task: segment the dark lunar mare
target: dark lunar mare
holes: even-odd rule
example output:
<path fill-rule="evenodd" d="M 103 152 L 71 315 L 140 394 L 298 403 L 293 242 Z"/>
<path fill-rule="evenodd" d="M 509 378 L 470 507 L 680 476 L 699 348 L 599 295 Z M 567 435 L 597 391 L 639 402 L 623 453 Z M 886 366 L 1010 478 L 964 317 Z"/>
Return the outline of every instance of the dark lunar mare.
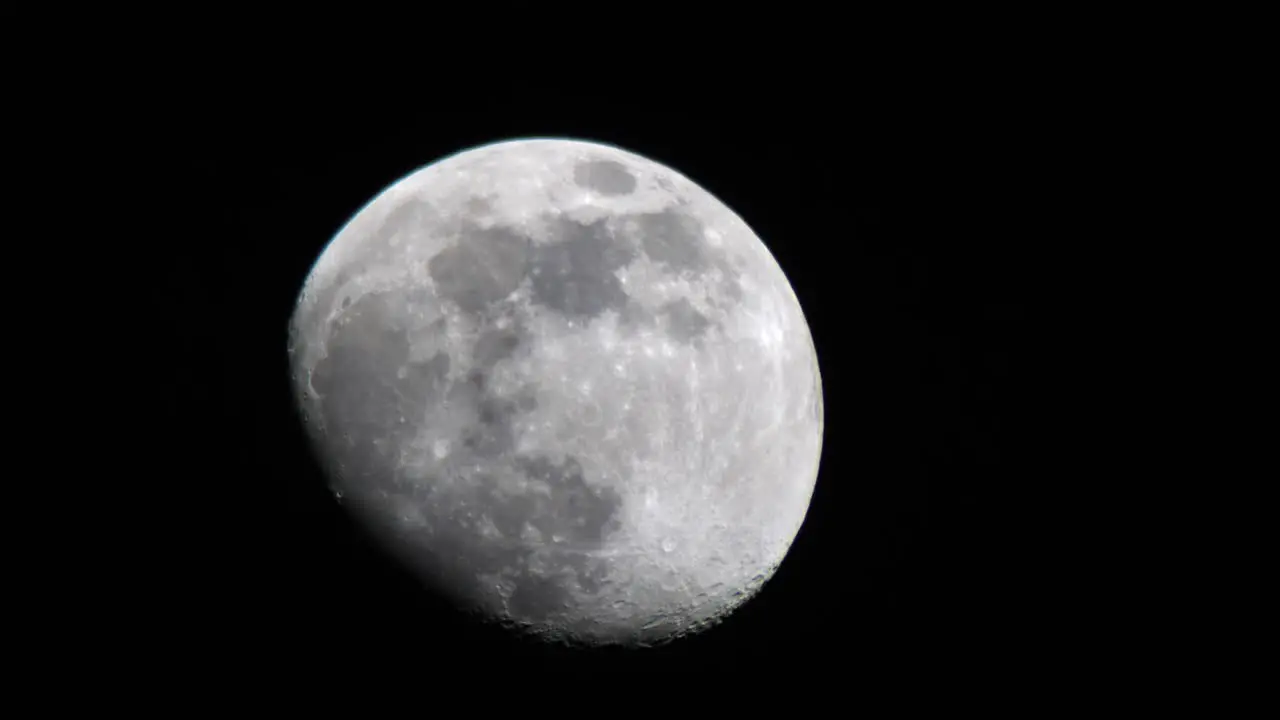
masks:
<path fill-rule="evenodd" d="M 579 186 L 610 196 L 626 195 L 634 192 L 637 186 L 636 178 L 619 162 L 608 160 L 593 160 L 579 163 L 574 168 L 574 182 Z"/>
<path fill-rule="evenodd" d="M 505 398 L 494 393 L 488 379 L 496 364 L 527 349 L 527 330 L 517 322 L 507 329 L 489 328 L 481 332 L 472 349 L 472 365 L 459 374 L 450 355 L 440 353 L 423 362 L 410 362 L 408 320 L 396 293 L 370 293 L 348 306 L 331 328 L 326 357 L 317 364 L 310 379 L 318 394 L 326 432 L 325 445 L 336 487 L 381 526 L 376 533 L 391 542 L 396 553 L 434 579 L 437 588 L 465 608 L 492 592 L 481 576 L 506 576 L 516 584 L 509 606 L 515 620 L 534 623 L 569 606 L 572 586 L 597 590 L 606 568 L 589 556 L 617 526 L 622 499 L 616 491 L 588 483 L 578 459 L 570 456 L 557 463 L 539 454 L 519 455 L 514 450 L 514 423 L 520 414 L 537 408 L 531 392 Z M 619 289 L 598 282 L 601 268 L 621 266 L 627 256 L 615 247 L 597 247 L 599 227 L 577 226 L 577 233 L 566 233 L 567 248 L 530 254 L 528 240 L 508 229 L 472 229 L 428 264 L 439 299 L 483 320 L 502 312 L 502 300 L 519 284 L 529 265 L 548 273 L 564 273 L 563 282 L 577 287 L 577 294 L 565 295 L 545 285 L 542 298 L 574 315 L 592 312 L 626 297 Z M 453 476 L 456 491 L 438 491 L 440 477 L 402 478 L 398 453 L 418 435 L 421 421 L 443 402 L 474 419 L 437 472 Z M 509 468 L 546 485 L 551 495 L 504 492 L 493 473 L 475 468 Z M 379 509 L 382 493 L 421 505 L 427 527 L 399 525 L 391 508 Z M 539 546 L 557 549 L 549 578 L 530 571 L 530 559 Z M 498 539 L 481 534 L 482 515 L 499 531 Z M 528 522 L 543 539 L 534 545 L 522 538 Z"/>
<path fill-rule="evenodd" d="M 548 219 L 551 235 L 556 242 L 538 247 L 531 265 L 533 301 L 571 319 L 592 319 L 610 309 L 622 311 L 630 299 L 614 272 L 634 259 L 634 251 L 628 243 L 616 237 L 604 221 L 583 224 L 563 218 L 556 217 Z"/>
<path fill-rule="evenodd" d="M 702 225 L 696 218 L 676 208 L 669 208 L 661 211 L 634 215 L 630 219 L 634 223 L 644 252 L 651 260 L 664 266 L 671 272 L 684 275 L 701 273 L 709 267 Z"/>
<path fill-rule="evenodd" d="M 530 241 L 511 229 L 498 226 L 491 228 L 466 227 L 456 244 L 440 252 L 428 262 L 428 269 L 441 299 L 454 303 L 464 311 L 470 313 L 478 313 L 511 294 L 525 277 L 530 251 Z"/>
<path fill-rule="evenodd" d="M 373 293 L 362 296 L 347 308 L 332 328 L 326 356 L 316 364 L 309 380 L 319 396 L 326 434 L 326 451 L 330 454 L 338 482 L 360 485 L 383 481 L 387 468 L 398 465 L 398 448 L 412 439 L 417 429 L 410 423 L 401 423 L 398 419 L 420 417 L 444 395 L 450 356 L 440 353 L 424 362 L 411 363 L 409 339 L 395 318 L 394 298 L 388 293 Z M 402 379 L 397 372 L 407 366 L 407 374 Z"/>
<path fill-rule="evenodd" d="M 642 252 L 649 258 L 673 274 L 689 278 L 701 276 L 714 268 L 720 271 L 721 278 L 717 286 L 731 304 L 743 299 L 739 268 L 725 253 L 713 251 L 704 238 L 704 224 L 678 206 L 656 212 L 642 213 L 622 218 L 622 226 L 635 234 Z M 692 317 L 682 308 L 667 308 L 678 316 L 672 321 L 677 327 L 674 334 L 696 337 L 702 334 L 702 322 Z"/>
<path fill-rule="evenodd" d="M 687 298 L 681 298 L 667 303 L 663 306 L 661 314 L 665 317 L 668 334 L 681 342 L 690 343 L 703 335 L 712 324 L 708 319 L 694 308 Z"/>

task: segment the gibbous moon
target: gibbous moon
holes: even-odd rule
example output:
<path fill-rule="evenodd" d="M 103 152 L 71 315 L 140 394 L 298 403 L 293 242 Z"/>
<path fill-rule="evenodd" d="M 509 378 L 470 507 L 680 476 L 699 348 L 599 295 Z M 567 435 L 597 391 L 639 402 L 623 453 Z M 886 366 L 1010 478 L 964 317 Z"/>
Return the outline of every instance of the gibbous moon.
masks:
<path fill-rule="evenodd" d="M 343 505 L 425 583 L 473 613 L 542 639 L 578 644 L 652 645 L 710 626 L 753 595 L 783 560 L 806 515 L 816 481 L 823 433 L 822 387 L 814 346 L 799 302 L 778 263 L 744 221 L 720 201 L 674 169 L 612 146 L 559 139 L 528 139 L 481 146 L 446 158 L 400 179 L 367 203 L 328 244 L 305 281 L 290 322 L 289 343 L 294 389 L 315 452 Z"/>

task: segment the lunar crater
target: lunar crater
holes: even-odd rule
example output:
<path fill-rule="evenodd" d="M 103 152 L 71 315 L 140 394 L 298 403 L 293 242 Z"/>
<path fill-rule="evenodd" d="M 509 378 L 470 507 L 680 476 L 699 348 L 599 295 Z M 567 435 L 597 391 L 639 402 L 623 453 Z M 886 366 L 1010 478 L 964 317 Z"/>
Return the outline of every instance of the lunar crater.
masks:
<path fill-rule="evenodd" d="M 637 179 L 619 162 L 608 160 L 592 160 L 579 163 L 574 167 L 573 177 L 575 184 L 608 196 L 626 195 L 634 192 L 637 186 Z"/>

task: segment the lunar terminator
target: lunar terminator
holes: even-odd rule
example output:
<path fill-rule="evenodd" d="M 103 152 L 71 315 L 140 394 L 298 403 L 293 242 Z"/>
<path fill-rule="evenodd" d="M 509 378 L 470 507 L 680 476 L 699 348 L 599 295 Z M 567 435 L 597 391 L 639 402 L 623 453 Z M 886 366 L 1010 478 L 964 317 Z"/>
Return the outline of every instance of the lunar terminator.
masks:
<path fill-rule="evenodd" d="M 563 139 L 529 139 L 485 145 L 445 158 L 393 183 L 358 212 L 325 248 L 305 281 L 288 328 L 294 391 L 313 446 L 335 494 L 419 579 L 465 608 L 539 638 L 582 644 L 656 644 L 710 626 L 753 595 L 783 560 L 804 519 L 816 481 L 823 431 L 822 387 L 816 354 L 800 304 L 778 263 L 741 218 L 708 192 L 672 168 L 613 146 Z"/>

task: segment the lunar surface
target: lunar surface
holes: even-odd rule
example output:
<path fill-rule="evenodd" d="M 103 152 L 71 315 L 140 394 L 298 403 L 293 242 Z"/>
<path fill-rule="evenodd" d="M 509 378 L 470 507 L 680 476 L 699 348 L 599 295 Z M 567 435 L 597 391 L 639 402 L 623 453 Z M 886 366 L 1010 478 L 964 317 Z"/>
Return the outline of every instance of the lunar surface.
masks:
<path fill-rule="evenodd" d="M 823 429 L 822 389 L 814 346 L 799 303 L 780 266 L 745 222 L 718 199 L 675 170 L 613 146 L 559 139 L 527 139 L 486 145 L 445 158 L 394 183 L 362 208 L 328 244 L 305 281 L 289 327 L 289 347 L 296 400 L 334 495 L 407 567 L 461 608 L 538 638 L 576 644 L 653 645 L 711 626 L 753 595 L 782 562 L 806 515 L 817 476 Z"/>

